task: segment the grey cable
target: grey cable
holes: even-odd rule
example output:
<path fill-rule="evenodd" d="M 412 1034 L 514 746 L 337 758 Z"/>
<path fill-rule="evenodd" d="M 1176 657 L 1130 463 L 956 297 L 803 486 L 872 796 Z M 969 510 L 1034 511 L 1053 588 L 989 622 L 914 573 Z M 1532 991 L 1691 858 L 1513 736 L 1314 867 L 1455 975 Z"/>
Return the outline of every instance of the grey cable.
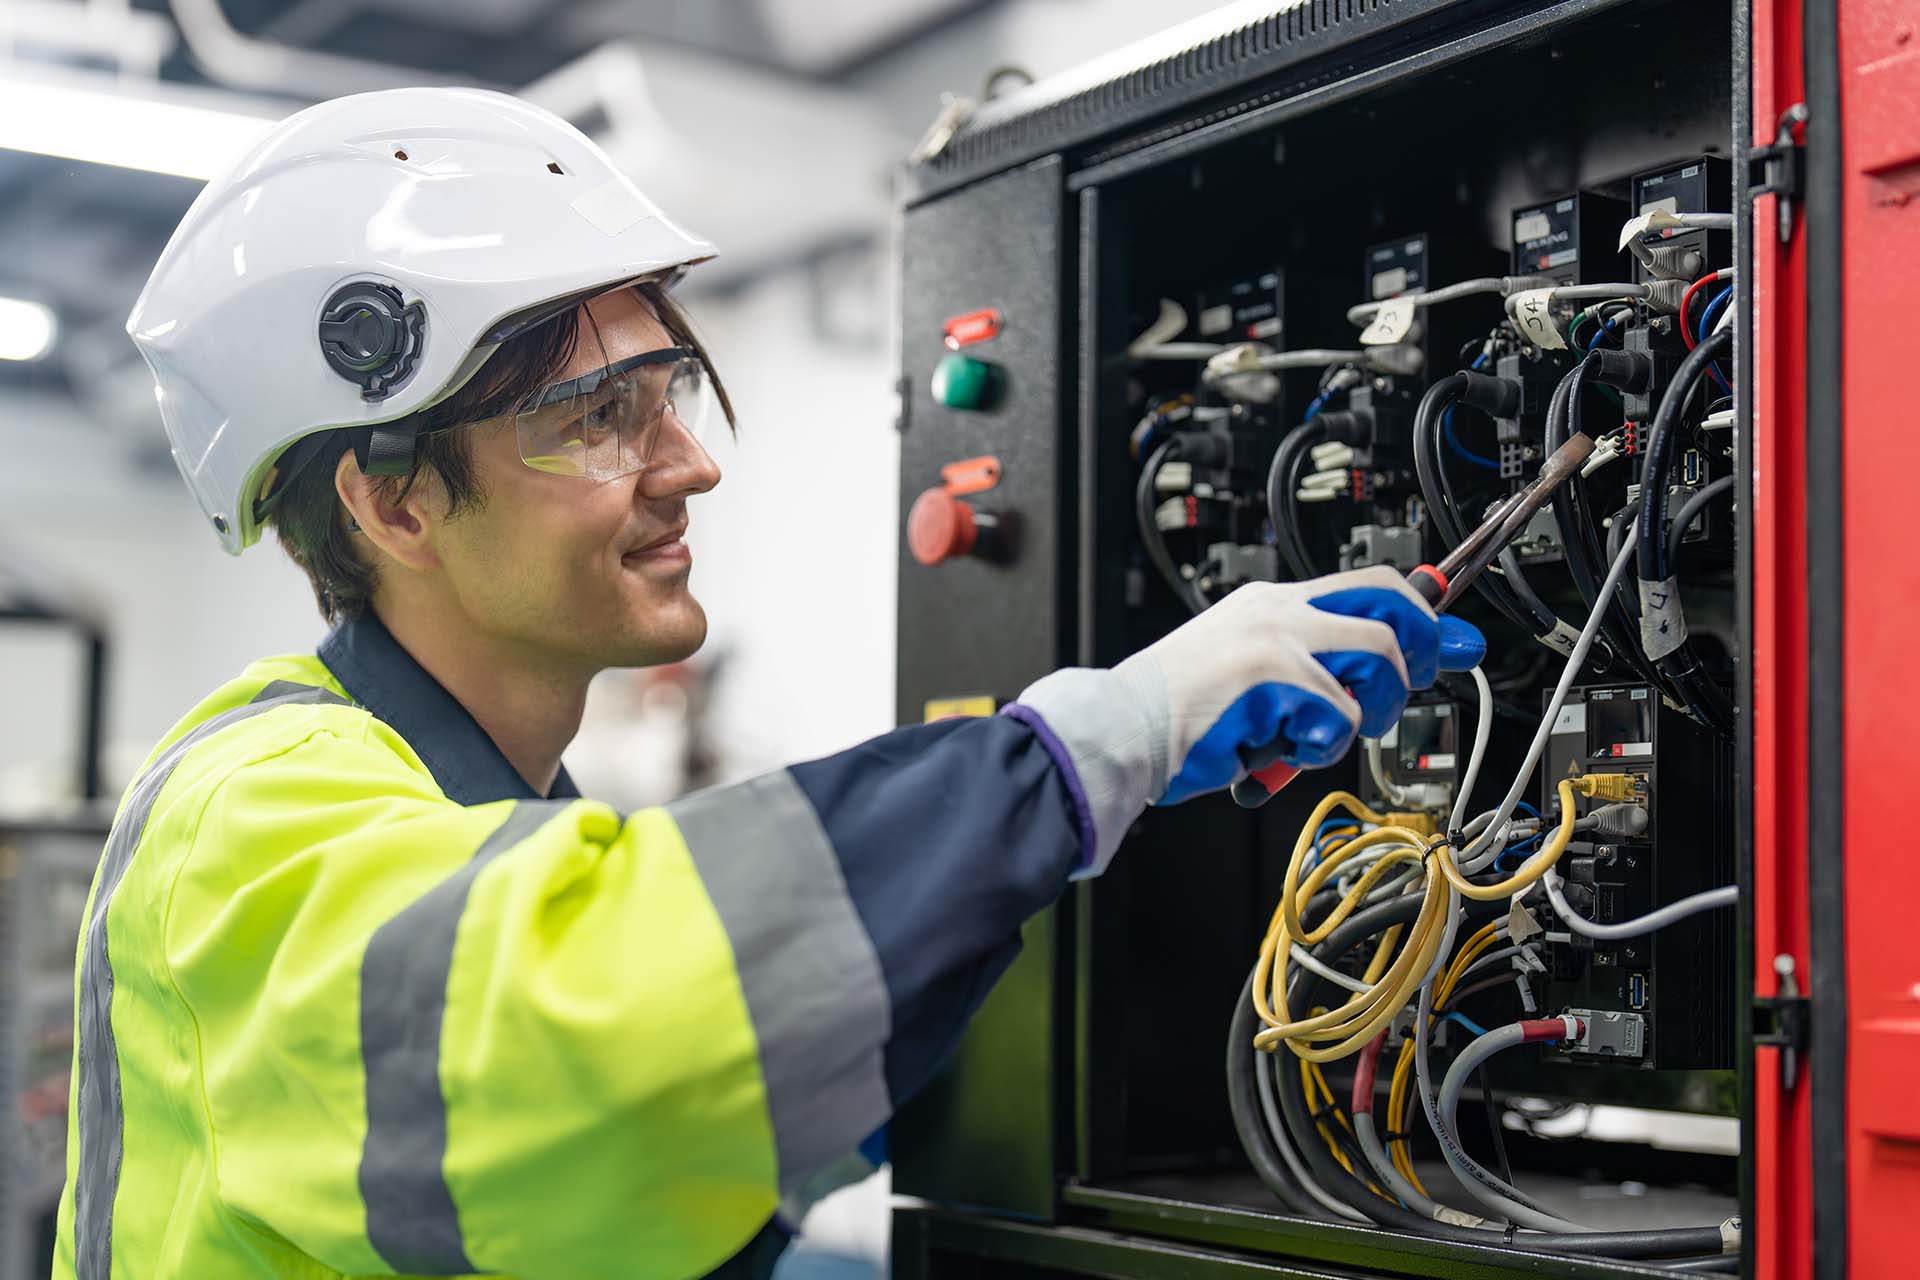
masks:
<path fill-rule="evenodd" d="M 1421 293 L 1390 299 L 1359 304 L 1346 311 L 1348 321 L 1356 325 L 1364 325 L 1389 302 L 1411 302 L 1418 308 L 1480 294 L 1507 294 L 1526 287 L 1533 287 L 1550 283 L 1548 278 L 1536 276 L 1506 276 L 1473 278 Z"/>
<path fill-rule="evenodd" d="M 1487 833 L 1475 838 L 1460 855 L 1458 861 L 1463 874 L 1471 874 L 1483 869 L 1499 855 L 1499 842 L 1488 838 L 1489 833 L 1497 834 L 1508 820 L 1526 788 L 1544 752 L 1560 709 L 1600 629 L 1608 604 L 1636 551 L 1635 545 L 1629 541 L 1615 557 L 1582 632 L 1569 657 L 1527 754 Z M 1456 807 L 1455 818 L 1460 817 L 1461 809 Z"/>
<path fill-rule="evenodd" d="M 1736 905 L 1739 893 L 1738 886 L 1730 885 L 1697 893 L 1632 920 L 1614 923 L 1595 923 L 1578 915 L 1562 893 L 1562 878 L 1550 868 L 1542 879 L 1555 913 L 1574 931 L 1588 937 L 1604 940 L 1616 940 L 1642 936 L 1704 911 Z"/>
<path fill-rule="evenodd" d="M 1430 1127 L 1438 1139 L 1443 1158 L 1467 1191 L 1490 1210 L 1516 1224 L 1538 1230 L 1582 1232 L 1590 1229 L 1553 1215 L 1527 1200 L 1523 1193 L 1474 1161 L 1459 1145 L 1448 1122 L 1437 1109 L 1429 1082 L 1431 1073 L 1428 1058 L 1426 1029 L 1432 1016 L 1432 988 L 1430 982 L 1422 987 L 1415 1022 L 1415 1052 L 1416 1088 Z"/>
<path fill-rule="evenodd" d="M 1294 1150 L 1278 1110 L 1271 1073 L 1271 1054 L 1254 1048 L 1254 1069 L 1262 1112 L 1273 1140 L 1291 1174 L 1315 1201 L 1342 1219 L 1365 1223 L 1371 1221 L 1356 1209 L 1331 1195 L 1314 1180 Z"/>

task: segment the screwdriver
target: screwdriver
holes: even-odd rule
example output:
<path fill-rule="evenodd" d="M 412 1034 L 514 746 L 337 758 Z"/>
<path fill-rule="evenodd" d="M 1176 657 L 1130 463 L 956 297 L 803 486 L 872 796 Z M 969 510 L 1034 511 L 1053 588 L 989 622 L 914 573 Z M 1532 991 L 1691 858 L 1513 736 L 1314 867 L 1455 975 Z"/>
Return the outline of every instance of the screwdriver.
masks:
<path fill-rule="evenodd" d="M 1407 581 L 1437 613 L 1446 611 L 1524 529 L 1555 491 L 1587 461 L 1596 443 L 1583 432 L 1577 432 L 1556 450 L 1530 485 L 1500 503 L 1437 565 L 1422 565 L 1407 573 Z M 1280 761 L 1250 773 L 1231 787 L 1234 800 L 1243 807 L 1257 809 L 1299 774 L 1299 767 Z"/>

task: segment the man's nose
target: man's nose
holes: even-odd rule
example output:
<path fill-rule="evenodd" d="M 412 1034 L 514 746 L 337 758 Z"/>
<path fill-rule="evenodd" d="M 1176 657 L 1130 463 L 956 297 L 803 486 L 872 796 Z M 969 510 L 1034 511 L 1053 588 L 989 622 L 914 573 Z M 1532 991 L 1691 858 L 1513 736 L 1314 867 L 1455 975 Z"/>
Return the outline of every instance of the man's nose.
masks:
<path fill-rule="evenodd" d="M 663 498 L 711 491 L 722 478 L 721 468 L 695 435 L 670 408 L 663 414 L 652 456 L 642 478 L 641 493 L 649 498 Z"/>

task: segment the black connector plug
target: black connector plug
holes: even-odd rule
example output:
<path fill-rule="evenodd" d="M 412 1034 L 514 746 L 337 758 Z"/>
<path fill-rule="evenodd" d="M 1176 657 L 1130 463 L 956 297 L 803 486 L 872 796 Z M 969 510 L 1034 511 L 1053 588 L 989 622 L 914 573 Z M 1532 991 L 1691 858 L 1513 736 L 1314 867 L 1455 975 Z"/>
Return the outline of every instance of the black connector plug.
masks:
<path fill-rule="evenodd" d="M 1459 401 L 1496 418 L 1510 418 L 1519 414 L 1523 389 L 1518 381 L 1469 370 L 1461 374 L 1466 380 Z"/>
<path fill-rule="evenodd" d="M 1370 409 L 1350 409 L 1337 411 L 1324 411 L 1316 416 L 1315 421 L 1323 426 L 1328 440 L 1345 444 L 1358 448 L 1368 447 L 1373 441 L 1376 414 Z"/>
<path fill-rule="evenodd" d="M 1652 375 L 1652 361 L 1642 351 L 1602 349 L 1589 354 L 1586 361 L 1592 366 L 1594 381 L 1627 393 L 1640 393 L 1650 385 Z"/>

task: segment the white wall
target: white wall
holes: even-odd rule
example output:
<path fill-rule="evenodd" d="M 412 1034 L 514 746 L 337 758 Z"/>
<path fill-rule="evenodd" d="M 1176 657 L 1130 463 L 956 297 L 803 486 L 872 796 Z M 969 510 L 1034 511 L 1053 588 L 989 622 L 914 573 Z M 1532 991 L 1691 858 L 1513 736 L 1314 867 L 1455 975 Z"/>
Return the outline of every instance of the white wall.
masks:
<path fill-rule="evenodd" d="M 81 598 L 108 626 L 111 646 L 106 734 L 109 779 L 126 780 L 156 739 L 198 699 L 259 655 L 310 650 L 324 631 L 302 575 L 269 543 L 236 560 L 224 554 L 173 470 L 135 467 L 125 441 L 84 418 L 62 400 L 9 398 L 0 407 L 0 555 Z M 52 641 L 12 628 L 0 628 L 0 804 L 34 808 L 68 783 L 78 691 L 64 665 L 51 679 L 21 658 L 50 648 Z"/>

